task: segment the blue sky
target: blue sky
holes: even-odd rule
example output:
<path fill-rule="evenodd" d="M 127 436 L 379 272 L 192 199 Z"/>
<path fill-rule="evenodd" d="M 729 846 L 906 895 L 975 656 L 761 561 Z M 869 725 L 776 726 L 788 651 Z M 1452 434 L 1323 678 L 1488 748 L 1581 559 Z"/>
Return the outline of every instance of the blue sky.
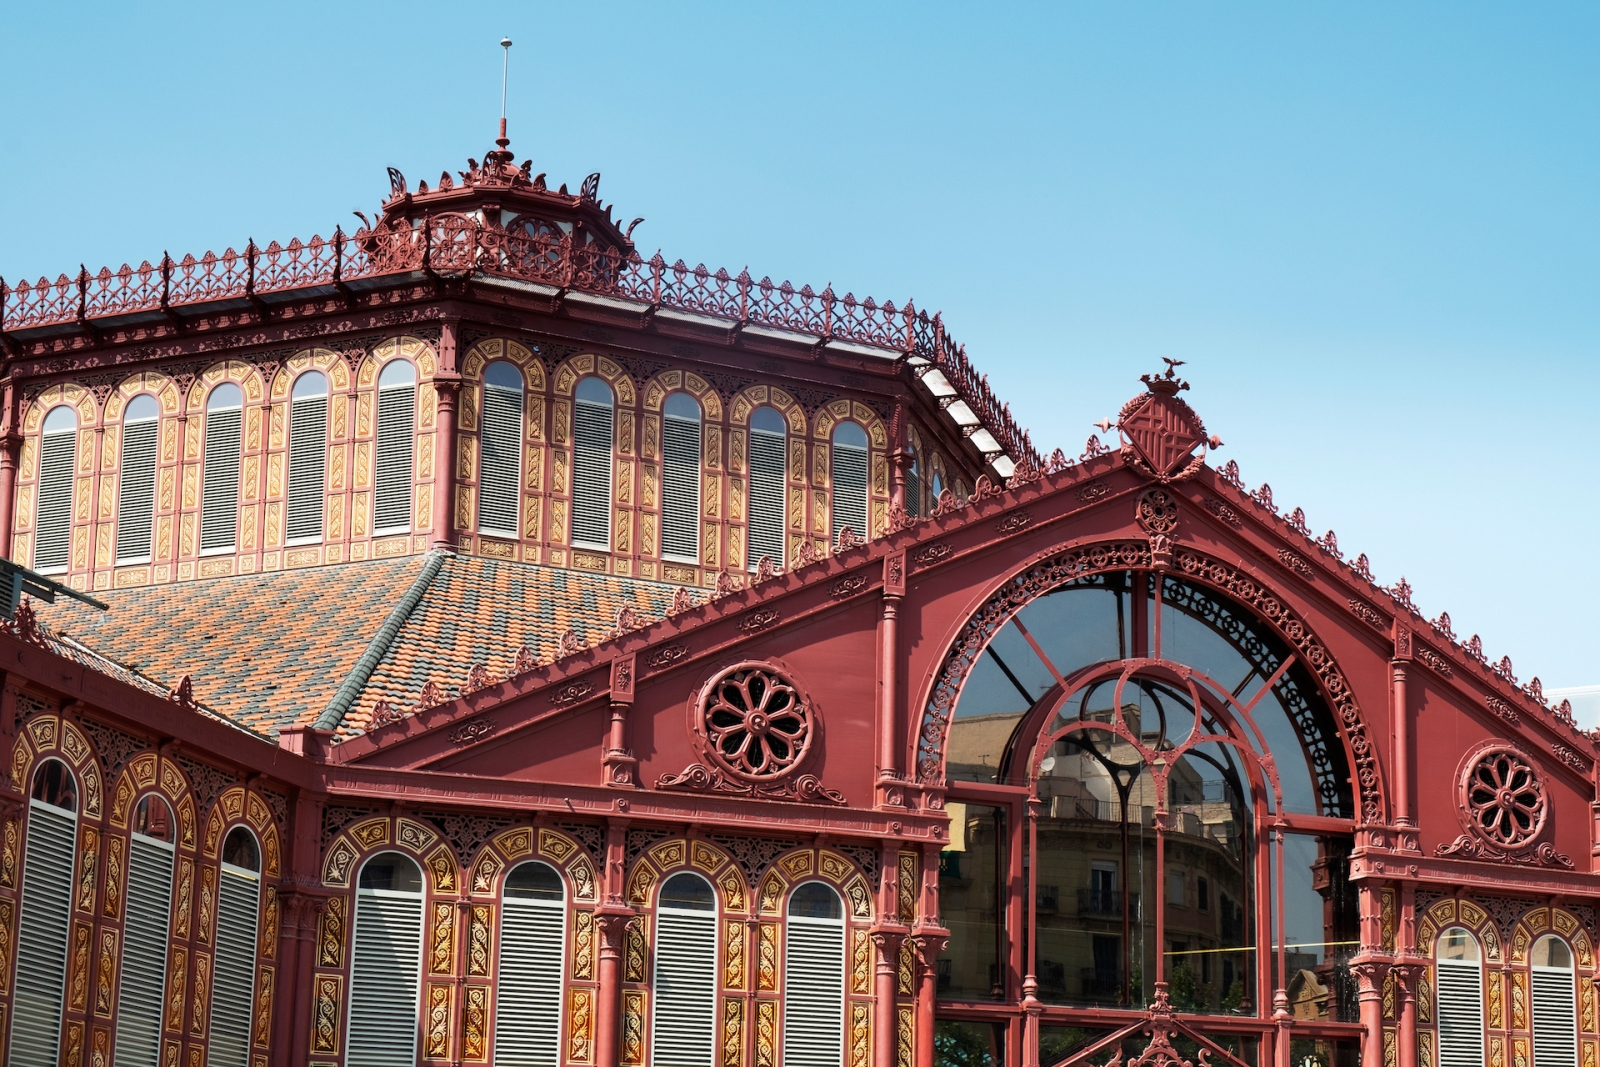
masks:
<path fill-rule="evenodd" d="M 1600 369 L 1600 8 L 1593 5 L 749 5 L 452 5 L 8 5 L 0 141 L 0 275 L 15 278 L 329 231 L 379 202 L 388 164 L 431 182 L 488 149 L 499 107 L 501 34 L 514 38 L 509 99 L 512 148 L 559 184 L 602 170 L 602 194 L 626 220 L 640 214 L 639 244 L 685 260 L 943 309 L 948 324 L 1041 445 L 1074 451 L 1166 356 L 1186 360 L 1192 402 L 1253 487 L 1263 481 L 1351 552 L 1367 551 L 1381 581 L 1409 578 L 1421 605 L 1553 687 L 1600 682 L 1597 567 L 1589 559 L 1600 509 L 1592 411 Z"/>

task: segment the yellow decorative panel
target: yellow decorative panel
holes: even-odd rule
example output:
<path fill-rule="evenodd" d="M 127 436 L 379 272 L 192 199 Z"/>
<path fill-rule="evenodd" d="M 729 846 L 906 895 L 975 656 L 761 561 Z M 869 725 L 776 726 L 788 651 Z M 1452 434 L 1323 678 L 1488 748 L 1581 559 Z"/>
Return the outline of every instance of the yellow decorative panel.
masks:
<path fill-rule="evenodd" d="M 211 957 L 204 953 L 195 953 L 193 960 L 193 991 L 189 1033 L 191 1037 L 204 1037 L 207 1031 L 207 1012 L 210 1000 Z"/>
<path fill-rule="evenodd" d="M 593 1062 L 594 990 L 587 988 L 576 988 L 568 990 L 568 1011 L 567 1022 L 568 1044 L 567 1058 L 570 1062 L 585 1064 Z"/>
<path fill-rule="evenodd" d="M 723 981 L 724 987 L 728 989 L 743 989 L 745 982 L 745 923 L 741 920 L 733 919 L 725 923 Z"/>
<path fill-rule="evenodd" d="M 744 1001 L 742 997 L 723 997 L 722 1024 L 722 1067 L 739 1067 L 743 1064 L 744 1028 Z"/>
<path fill-rule="evenodd" d="M 624 978 L 628 981 L 641 982 L 646 981 L 648 952 L 648 916 L 638 916 L 630 921 L 626 929 L 626 936 L 624 962 Z"/>
<path fill-rule="evenodd" d="M 870 1051 L 870 1005 L 861 1003 L 852 1003 L 850 1006 L 851 1014 L 849 1058 L 850 1067 L 868 1067 Z"/>
<path fill-rule="evenodd" d="M 1528 1006 L 1528 971 L 1512 971 L 1511 976 L 1511 1030 L 1527 1030 L 1529 1025 Z"/>
<path fill-rule="evenodd" d="M 455 905 L 447 901 L 434 901 L 432 908 L 432 917 L 430 928 L 429 973 L 442 975 L 453 973 L 454 953 Z"/>
<path fill-rule="evenodd" d="M 471 907 L 469 923 L 469 936 L 467 950 L 467 975 L 472 976 L 487 976 L 489 972 L 490 945 L 493 939 L 493 923 L 494 909 L 488 905 L 476 904 Z"/>
<path fill-rule="evenodd" d="M 470 985 L 465 988 L 464 1023 L 462 1059 L 471 1062 L 481 1062 L 487 1059 L 487 1035 L 489 1023 L 488 1008 L 490 993 L 489 987 L 480 985 Z"/>
<path fill-rule="evenodd" d="M 871 940 L 868 931 L 864 929 L 852 930 L 851 969 L 851 992 L 855 994 L 867 994 L 871 992 L 872 956 Z"/>
<path fill-rule="evenodd" d="M 647 995 L 643 990 L 625 990 L 623 994 L 623 1020 L 621 1040 L 620 1061 L 626 1067 L 638 1067 L 644 1063 L 644 1041 Z"/>
<path fill-rule="evenodd" d="M 338 1055 L 342 1030 L 339 1020 L 342 1002 L 342 978 L 337 975 L 316 974 L 313 983 L 313 1014 L 311 1040 L 311 1052 Z"/>
<path fill-rule="evenodd" d="M 252 1042 L 255 1047 L 265 1049 L 270 1046 L 270 1025 L 274 986 L 274 970 L 270 967 L 261 967 L 258 971 L 253 1015 L 252 1034 Z"/>
<path fill-rule="evenodd" d="M 897 1062 L 900 1067 L 912 1067 L 914 1043 L 914 1025 L 913 1008 L 900 1006 L 897 1010 Z"/>
<path fill-rule="evenodd" d="M 757 989 L 763 991 L 776 991 L 778 987 L 778 959 L 779 926 L 775 923 L 761 923 L 759 930 L 759 939 L 757 955 Z M 860 932 L 859 937 L 866 938 L 865 932 Z"/>
<path fill-rule="evenodd" d="M 443 1059 L 449 1056 L 449 1036 L 453 985 L 443 983 L 428 983 L 424 1027 L 424 1057 L 432 1059 Z"/>
<path fill-rule="evenodd" d="M 760 1000 L 756 1006 L 756 1042 L 755 1059 L 756 1067 L 777 1067 L 778 1057 L 777 1047 L 779 1004 L 772 1000 Z"/>
<path fill-rule="evenodd" d="M 591 980 L 594 975 L 594 916 L 592 912 L 581 910 L 575 912 L 572 943 L 572 977 L 577 980 Z"/>

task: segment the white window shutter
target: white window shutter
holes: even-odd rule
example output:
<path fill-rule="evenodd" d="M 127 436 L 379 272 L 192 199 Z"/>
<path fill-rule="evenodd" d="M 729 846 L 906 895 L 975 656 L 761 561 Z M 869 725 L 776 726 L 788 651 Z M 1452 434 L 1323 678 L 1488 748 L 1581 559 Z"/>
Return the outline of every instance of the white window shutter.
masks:
<path fill-rule="evenodd" d="M 781 569 L 785 563 L 786 493 L 786 435 L 752 428 L 749 439 L 748 550 L 750 570 L 755 570 L 762 556 L 769 556 Z"/>
<path fill-rule="evenodd" d="M 834 443 L 832 450 L 831 474 L 832 486 L 832 535 L 835 541 L 843 526 L 849 526 L 859 538 L 865 539 L 870 536 L 867 526 L 868 453 L 865 448 Z"/>
<path fill-rule="evenodd" d="M 663 556 L 685 562 L 699 563 L 699 540 L 702 442 L 700 421 L 668 414 L 663 417 L 662 515 L 661 544 Z"/>
<path fill-rule="evenodd" d="M 843 1061 L 845 927 L 842 920 L 811 919 L 790 915 L 786 925 L 783 1042 L 784 1067 L 838 1067 Z"/>
<path fill-rule="evenodd" d="M 560 1067 L 560 1051 L 566 906 L 560 901 L 505 899 L 502 906 L 497 993 L 494 1062 L 497 1067 Z"/>
<path fill-rule="evenodd" d="M 357 894 L 352 961 L 346 1067 L 408 1067 L 416 1062 L 422 949 L 423 905 L 422 895 L 379 890 L 360 890 Z"/>
<path fill-rule="evenodd" d="M 1481 1067 L 1485 1063 L 1484 1048 L 1482 972 L 1479 961 L 1439 960 L 1437 966 L 1437 1017 L 1439 1032 L 1439 1067 Z"/>
<path fill-rule="evenodd" d="M 74 814 L 37 801 L 30 801 L 26 838 L 10 1042 L 6 1063 L 12 1067 L 57 1067 L 63 995 L 66 978 L 77 824 Z"/>
<path fill-rule="evenodd" d="M 651 1062 L 658 1067 L 715 1067 L 717 1044 L 717 993 L 718 951 L 717 920 L 714 912 L 694 912 L 663 908 L 657 914 L 657 938 L 653 988 L 654 1002 Z"/>
<path fill-rule="evenodd" d="M 378 418 L 374 472 L 374 533 L 407 531 L 411 524 L 411 500 L 413 484 L 414 427 L 415 419 L 415 386 L 409 384 L 380 389 L 378 393 Z"/>
<path fill-rule="evenodd" d="M 514 538 L 519 536 L 519 514 L 523 413 L 523 390 L 487 384 L 483 390 L 478 523 L 483 532 Z"/>
<path fill-rule="evenodd" d="M 260 881 L 256 872 L 223 863 L 217 914 L 216 950 L 213 977 L 207 1067 L 249 1067 L 256 960 Z"/>
<path fill-rule="evenodd" d="M 159 424 L 154 418 L 124 424 L 118 495 L 116 537 L 116 560 L 118 564 L 145 561 L 151 557 Z"/>
<path fill-rule="evenodd" d="M 290 412 L 289 463 L 286 534 L 288 541 L 310 541 L 322 537 L 327 451 L 328 396 L 306 396 L 292 400 Z"/>
<path fill-rule="evenodd" d="M 611 489 L 614 431 L 614 406 L 580 399 L 574 402 L 571 537 L 573 545 L 606 551 L 610 550 Z"/>
<path fill-rule="evenodd" d="M 1531 969 L 1532 989 L 1533 1053 L 1534 1067 L 1577 1067 L 1575 976 L 1571 967 L 1543 967 L 1535 965 Z"/>
<path fill-rule="evenodd" d="M 173 845 L 134 832 L 130 846 L 124 932 L 119 985 L 114 1054 L 114 1067 L 159 1067 L 174 859 Z"/>
<path fill-rule="evenodd" d="M 208 412 L 205 417 L 205 430 L 202 481 L 202 503 L 200 548 L 202 552 L 232 549 L 236 544 L 240 475 L 242 410 L 235 409 Z"/>
<path fill-rule="evenodd" d="M 73 479 L 76 460 L 76 429 L 42 434 L 35 520 L 34 569 L 42 571 L 62 570 L 68 568 L 71 537 Z"/>

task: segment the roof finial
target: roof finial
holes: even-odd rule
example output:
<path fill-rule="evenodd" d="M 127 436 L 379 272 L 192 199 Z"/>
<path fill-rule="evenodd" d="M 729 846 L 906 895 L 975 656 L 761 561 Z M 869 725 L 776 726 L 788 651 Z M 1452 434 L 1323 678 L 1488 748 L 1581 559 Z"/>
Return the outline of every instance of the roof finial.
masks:
<path fill-rule="evenodd" d="M 509 53 L 513 41 L 507 36 L 502 38 L 500 43 L 503 49 L 502 88 L 501 114 L 499 125 L 499 135 L 495 140 L 499 150 L 487 154 L 488 158 L 509 163 L 514 158 L 508 149 L 509 141 L 507 134 L 506 106 L 509 62 Z"/>

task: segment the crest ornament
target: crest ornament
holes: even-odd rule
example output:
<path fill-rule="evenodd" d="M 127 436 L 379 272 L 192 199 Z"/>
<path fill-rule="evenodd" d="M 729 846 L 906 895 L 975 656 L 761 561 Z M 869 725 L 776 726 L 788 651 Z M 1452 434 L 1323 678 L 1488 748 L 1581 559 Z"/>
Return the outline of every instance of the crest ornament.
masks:
<path fill-rule="evenodd" d="M 1128 465 L 1159 482 L 1179 481 L 1192 476 L 1204 465 L 1207 449 L 1222 446 L 1220 438 L 1208 435 L 1199 417 L 1177 394 L 1189 388 L 1189 384 L 1177 377 L 1176 369 L 1183 361 L 1168 360 L 1165 374 L 1140 376 L 1147 390 L 1124 405 L 1114 426 L 1122 439 L 1122 456 Z"/>
<path fill-rule="evenodd" d="M 1436 846 L 1436 855 L 1528 866 L 1573 868 L 1572 858 L 1558 852 L 1549 842 L 1535 844 L 1548 822 L 1550 806 L 1541 776 L 1528 756 L 1505 740 L 1488 740 L 1468 751 L 1459 774 L 1457 794 L 1458 813 L 1466 832 L 1452 842 Z"/>

